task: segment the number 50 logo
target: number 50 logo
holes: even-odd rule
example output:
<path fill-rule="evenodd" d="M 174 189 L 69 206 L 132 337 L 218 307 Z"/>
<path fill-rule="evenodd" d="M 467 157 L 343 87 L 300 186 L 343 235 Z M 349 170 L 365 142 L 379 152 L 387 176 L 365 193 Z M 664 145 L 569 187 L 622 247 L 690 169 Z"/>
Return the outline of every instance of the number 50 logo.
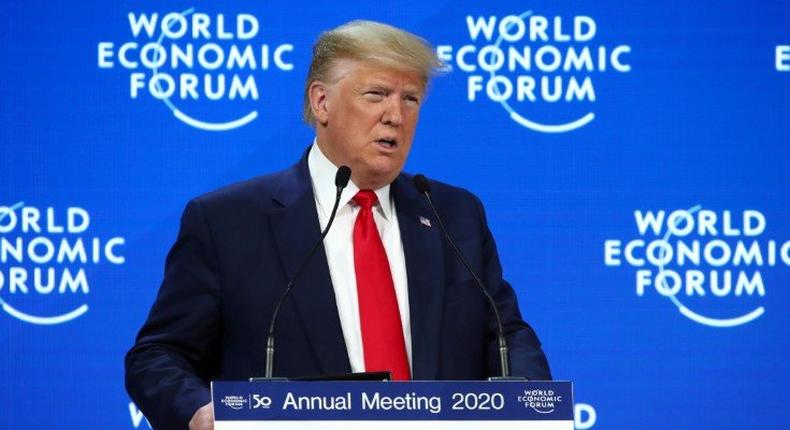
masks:
<path fill-rule="evenodd" d="M 253 402 L 252 403 L 252 408 L 255 409 L 259 408 L 268 409 L 270 408 L 272 402 L 271 398 L 267 396 L 262 396 L 255 393 L 252 397 Z"/>

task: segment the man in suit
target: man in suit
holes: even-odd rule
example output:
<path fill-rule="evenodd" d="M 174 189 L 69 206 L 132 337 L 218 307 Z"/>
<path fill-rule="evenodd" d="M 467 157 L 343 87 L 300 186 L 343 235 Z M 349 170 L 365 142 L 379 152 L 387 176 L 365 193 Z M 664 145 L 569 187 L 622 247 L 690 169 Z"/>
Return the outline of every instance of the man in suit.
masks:
<path fill-rule="evenodd" d="M 480 379 L 499 374 L 495 320 L 475 282 L 444 241 L 425 198 L 413 188 L 410 176 L 401 172 L 409 152 L 430 73 L 439 65 L 430 46 L 414 35 L 383 24 L 356 20 L 323 34 L 317 42 L 305 90 L 305 120 L 316 129 L 316 140 L 295 167 L 227 187 L 192 200 L 183 213 L 179 235 L 167 258 L 164 281 L 149 316 L 126 358 L 126 389 L 156 429 L 206 429 L 214 426 L 208 383 L 212 379 L 244 379 L 264 373 L 266 333 L 275 303 L 326 226 L 335 198 L 334 175 L 339 165 L 351 167 L 351 182 L 343 192 L 336 220 L 281 310 L 277 328 L 276 375 L 285 377 L 391 370 L 395 379 Z M 511 373 L 533 379 L 551 379 L 548 365 L 535 333 L 521 318 L 513 289 L 503 280 L 497 253 L 480 201 L 468 191 L 432 181 L 432 196 L 459 248 L 487 286 L 501 313 L 510 349 Z"/>

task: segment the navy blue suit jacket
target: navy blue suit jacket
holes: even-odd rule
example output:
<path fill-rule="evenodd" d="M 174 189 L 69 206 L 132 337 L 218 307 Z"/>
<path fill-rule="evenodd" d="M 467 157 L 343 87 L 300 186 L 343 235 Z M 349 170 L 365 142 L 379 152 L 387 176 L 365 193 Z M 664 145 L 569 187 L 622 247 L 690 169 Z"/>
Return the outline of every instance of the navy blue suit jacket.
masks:
<path fill-rule="evenodd" d="M 208 382 L 213 379 L 240 380 L 263 374 L 266 336 L 273 307 L 286 284 L 321 234 L 306 157 L 288 170 L 229 186 L 190 201 L 182 216 L 180 233 L 167 258 L 163 283 L 147 319 L 126 359 L 126 390 L 156 429 L 185 429 L 196 409 L 210 401 Z M 410 306 L 413 379 L 479 379 L 499 374 L 494 318 L 473 279 L 444 242 L 430 209 L 413 187 L 410 175 L 402 174 L 390 186 L 397 212 L 406 262 Z M 325 253 L 321 246 L 281 310 L 277 328 L 275 375 L 288 377 L 348 373 L 350 368 Z M 502 313 L 509 343 L 512 374 L 535 379 L 551 379 L 548 365 L 535 333 L 521 318 L 513 289 L 503 280 L 498 256 L 480 201 L 468 191 L 432 181 L 432 195 L 448 229 L 467 259 L 489 288 Z M 433 227 L 423 225 L 419 217 L 430 219 Z"/>

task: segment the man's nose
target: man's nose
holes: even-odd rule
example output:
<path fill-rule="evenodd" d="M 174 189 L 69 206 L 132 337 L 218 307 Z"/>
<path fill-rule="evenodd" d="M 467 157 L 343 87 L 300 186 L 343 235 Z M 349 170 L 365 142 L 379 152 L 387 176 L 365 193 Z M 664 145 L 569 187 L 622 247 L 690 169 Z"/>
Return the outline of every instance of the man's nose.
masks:
<path fill-rule="evenodd" d="M 399 97 L 391 97 L 387 102 L 386 106 L 381 119 L 382 123 L 395 127 L 397 127 L 401 125 L 403 121 L 402 103 Z"/>

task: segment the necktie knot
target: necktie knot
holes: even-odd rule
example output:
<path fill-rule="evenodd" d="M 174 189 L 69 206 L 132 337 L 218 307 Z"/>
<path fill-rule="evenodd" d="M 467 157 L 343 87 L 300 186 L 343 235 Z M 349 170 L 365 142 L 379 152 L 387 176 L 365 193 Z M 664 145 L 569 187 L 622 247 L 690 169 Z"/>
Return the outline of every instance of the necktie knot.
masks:
<path fill-rule="evenodd" d="M 365 209 L 370 209 L 376 204 L 378 200 L 377 196 L 374 191 L 368 190 L 360 190 L 353 198 L 354 202 L 362 208 Z"/>

